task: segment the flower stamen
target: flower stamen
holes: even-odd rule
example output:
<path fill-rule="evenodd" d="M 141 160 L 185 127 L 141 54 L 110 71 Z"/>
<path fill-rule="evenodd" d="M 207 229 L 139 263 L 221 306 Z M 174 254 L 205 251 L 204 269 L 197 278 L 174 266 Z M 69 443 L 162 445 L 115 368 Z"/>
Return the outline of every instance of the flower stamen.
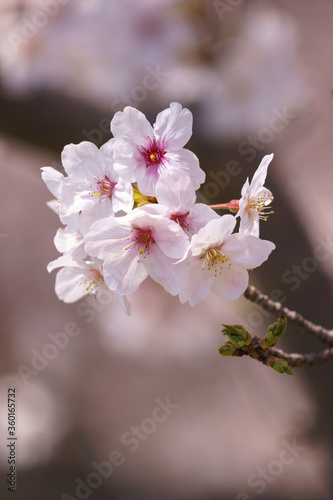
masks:
<path fill-rule="evenodd" d="M 220 247 L 211 247 L 199 258 L 203 259 L 203 265 L 202 270 L 213 271 L 216 278 L 217 274 L 222 274 L 223 269 L 223 265 L 226 264 L 227 266 L 226 268 L 227 270 L 231 268 L 231 262 L 228 263 L 229 259 L 225 254 L 221 252 Z"/>
<path fill-rule="evenodd" d="M 114 186 L 115 188 L 116 183 L 112 182 L 109 177 L 106 174 L 103 180 L 98 177 L 96 178 L 99 191 L 95 191 L 93 195 L 94 196 L 98 196 L 102 197 L 103 196 L 107 196 L 111 198 L 113 192 Z"/>
<path fill-rule="evenodd" d="M 256 211 L 259 215 L 259 219 L 266 221 L 268 220 L 269 215 L 274 214 L 274 211 L 269 209 L 272 208 L 268 205 L 272 202 L 274 198 L 266 193 L 265 192 L 263 196 L 256 198 L 258 199 L 252 198 L 249 202 L 247 208 L 248 210 L 252 210 Z"/>
<path fill-rule="evenodd" d="M 86 292 L 88 292 L 88 293 L 96 296 L 97 294 L 98 289 L 101 283 L 104 279 L 100 272 L 98 270 L 91 266 L 90 271 L 90 273 L 84 278 L 78 282 L 78 285 L 82 285 Z"/>
<path fill-rule="evenodd" d="M 148 137 L 148 144 L 146 147 L 142 146 L 137 146 L 141 156 L 145 159 L 146 163 L 146 168 L 154 164 L 158 164 L 162 162 L 165 153 L 164 144 L 159 141 L 157 141 L 155 137 L 152 139 Z"/>
<path fill-rule="evenodd" d="M 172 214 L 170 217 L 170 219 L 176 222 L 184 231 L 189 230 L 189 223 L 186 219 L 189 214 L 189 212 L 188 212 L 184 214 Z"/>
<path fill-rule="evenodd" d="M 126 250 L 130 249 L 130 254 L 132 253 L 132 249 L 138 251 L 139 255 L 143 255 L 144 259 L 148 253 L 149 255 L 152 244 L 154 243 L 154 241 L 151 230 L 149 229 L 135 228 L 134 226 L 132 235 L 129 239 L 132 241 L 126 248 Z"/>

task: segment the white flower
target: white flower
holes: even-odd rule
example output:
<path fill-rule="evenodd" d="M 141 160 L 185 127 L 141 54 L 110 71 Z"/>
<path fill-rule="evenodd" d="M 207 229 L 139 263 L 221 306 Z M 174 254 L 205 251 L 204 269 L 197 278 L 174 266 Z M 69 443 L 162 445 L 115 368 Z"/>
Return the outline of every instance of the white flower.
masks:
<path fill-rule="evenodd" d="M 92 143 L 85 141 L 77 145 L 72 144 L 65 146 L 62 155 L 62 162 L 68 177 L 64 177 L 58 172 L 50 167 L 44 167 L 42 176 L 51 192 L 57 197 L 59 205 L 59 214 L 61 222 L 68 225 L 69 231 L 85 233 L 93 222 L 101 218 L 111 216 L 120 211 L 129 212 L 133 206 L 133 193 L 131 184 L 121 179 L 113 166 L 112 141 L 106 155 L 103 148 L 99 149 Z"/>
<path fill-rule="evenodd" d="M 192 113 L 186 108 L 182 109 L 180 103 L 171 103 L 170 107 L 158 114 L 153 128 L 143 113 L 134 108 L 129 106 L 115 114 L 111 122 L 111 130 L 116 140 L 114 148 L 114 163 L 121 176 L 132 182 L 137 182 L 139 190 L 146 195 L 155 196 L 155 189 L 158 178 L 164 170 L 173 168 L 185 170 L 190 176 L 194 189 L 198 189 L 205 179 L 205 173 L 200 169 L 198 158 L 190 151 L 183 148 L 192 135 Z"/>
<path fill-rule="evenodd" d="M 103 292 L 111 295 L 127 314 L 130 314 L 130 305 L 125 297 L 111 292 L 105 284 L 102 272 L 102 262 L 94 261 L 86 261 L 74 258 L 70 255 L 63 255 L 48 264 L 47 269 L 50 272 L 55 269 L 61 267 L 63 268 L 56 274 L 55 290 L 58 298 L 66 303 L 74 303 L 86 295 L 95 295 L 97 300 L 100 293 Z"/>
<path fill-rule="evenodd" d="M 207 205 L 199 203 L 195 204 L 196 197 L 194 188 L 190 178 L 186 172 L 181 170 L 172 169 L 164 171 L 161 175 L 156 186 L 156 197 L 159 204 L 168 208 L 164 211 L 164 215 L 178 223 L 189 237 L 205 226 L 209 220 L 219 218 L 219 215 Z"/>
<path fill-rule="evenodd" d="M 94 223 L 84 238 L 85 243 L 85 249 L 89 255 L 95 256 L 104 261 L 103 274 L 106 284 L 111 290 L 121 294 L 128 294 L 134 292 L 145 278 L 149 275 L 174 296 L 178 293 L 179 270 L 183 267 L 172 263 L 182 258 L 186 251 L 189 243 L 187 238 L 182 229 L 174 222 L 165 218 L 151 205 L 134 209 L 131 214 L 121 217 L 103 219 Z"/>
<path fill-rule="evenodd" d="M 273 212 L 271 211 L 267 212 L 266 210 L 273 199 L 271 191 L 264 187 L 268 167 L 273 158 L 273 154 L 270 155 L 267 155 L 263 158 L 250 183 L 248 177 L 242 188 L 241 194 L 241 198 L 239 201 L 239 210 L 236 216 L 241 218 L 239 231 L 241 233 L 259 236 L 259 219 L 267 220 L 268 215 Z"/>
<path fill-rule="evenodd" d="M 180 299 L 182 303 L 188 301 L 192 307 L 206 298 L 210 290 L 224 298 L 231 300 L 237 299 L 247 288 L 249 279 L 247 270 L 260 266 L 268 257 L 275 245 L 269 241 L 261 240 L 254 236 L 236 233 L 231 235 L 237 221 L 233 215 L 225 215 L 217 219 L 212 220 L 193 237 L 189 248 L 183 260 L 188 266 L 182 274 L 180 282 Z"/>

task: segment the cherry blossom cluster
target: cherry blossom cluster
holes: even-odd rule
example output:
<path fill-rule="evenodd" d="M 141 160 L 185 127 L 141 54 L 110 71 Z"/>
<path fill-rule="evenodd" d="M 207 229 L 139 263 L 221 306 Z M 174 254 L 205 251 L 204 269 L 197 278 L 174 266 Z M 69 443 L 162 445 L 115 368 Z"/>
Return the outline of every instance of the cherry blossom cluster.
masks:
<path fill-rule="evenodd" d="M 63 227 L 57 231 L 54 241 L 56 248 L 62 255 L 48 265 L 48 271 L 62 267 L 57 273 L 55 288 L 57 296 L 65 302 L 73 302 L 88 294 L 98 295 L 102 290 L 110 293 L 126 312 L 131 310 L 126 296 L 134 292 L 149 275 L 168 292 L 193 306 L 206 298 L 211 291 L 230 301 L 236 299 L 248 288 L 249 271 L 261 265 L 275 247 L 273 243 L 259 238 L 259 221 L 268 217 L 272 193 L 264 187 L 268 166 L 274 155 L 264 156 L 251 182 L 247 179 L 242 189 L 240 199 L 212 207 L 196 202 L 196 191 L 205 180 L 205 175 L 195 154 L 184 147 L 192 135 L 192 113 L 177 103 L 171 103 L 170 107 L 159 113 L 152 127 L 143 113 L 129 106 L 115 114 L 111 122 L 112 139 L 99 148 L 87 141 L 65 146 L 62 155 L 62 163 L 66 176 L 51 167 L 42 167 L 42 177 L 55 199 L 48 204 L 58 214 Z M 213 208 L 230 210 L 233 214 L 219 215 Z M 234 232 L 238 219 L 240 220 L 238 232 Z"/>

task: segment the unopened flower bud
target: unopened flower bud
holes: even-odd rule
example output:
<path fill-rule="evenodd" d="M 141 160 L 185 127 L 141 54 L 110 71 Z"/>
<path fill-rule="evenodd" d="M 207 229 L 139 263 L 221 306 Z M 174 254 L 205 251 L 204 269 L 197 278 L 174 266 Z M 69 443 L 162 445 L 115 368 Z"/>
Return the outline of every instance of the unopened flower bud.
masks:
<path fill-rule="evenodd" d="M 228 341 L 224 344 L 226 345 L 221 346 L 218 348 L 219 352 L 222 356 L 233 356 L 235 352 L 237 349 L 238 348 L 229 341 Z"/>
<path fill-rule="evenodd" d="M 234 213 L 237 213 L 239 209 L 239 200 L 235 199 L 233 200 L 231 200 L 228 204 L 229 210 Z"/>
<path fill-rule="evenodd" d="M 268 360 L 266 364 L 272 368 L 276 371 L 281 374 L 285 373 L 289 375 L 293 375 L 293 374 L 286 360 L 278 358 L 271 356 Z"/>
<path fill-rule="evenodd" d="M 287 324 L 287 318 L 278 318 L 278 321 L 268 327 L 268 332 L 264 338 L 261 342 L 261 346 L 264 350 L 265 349 L 269 348 L 275 345 L 284 332 L 286 328 Z"/>
<path fill-rule="evenodd" d="M 223 334 L 229 337 L 231 343 L 237 347 L 241 347 L 245 345 L 247 346 L 251 344 L 252 339 L 250 334 L 245 329 L 242 325 L 224 325 L 223 323 L 224 328 L 222 331 Z"/>

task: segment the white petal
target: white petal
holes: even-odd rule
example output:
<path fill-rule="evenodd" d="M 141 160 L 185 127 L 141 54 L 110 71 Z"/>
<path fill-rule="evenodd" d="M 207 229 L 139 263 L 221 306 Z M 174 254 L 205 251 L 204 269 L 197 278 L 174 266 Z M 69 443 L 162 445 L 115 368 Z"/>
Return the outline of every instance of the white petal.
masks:
<path fill-rule="evenodd" d="M 163 253 L 167 256 L 174 259 L 181 259 L 184 255 L 188 248 L 189 242 L 187 237 L 184 232 L 178 224 L 171 220 L 163 219 L 154 223 L 154 227 L 152 235 L 156 243 Z"/>
<path fill-rule="evenodd" d="M 145 266 L 149 274 L 153 279 L 164 287 L 166 291 L 172 295 L 177 295 L 179 291 L 179 281 L 181 273 L 184 268 L 184 264 L 175 264 L 175 261 L 165 256 L 165 254 L 160 250 L 158 246 L 154 246 L 153 251 L 149 255 L 145 262 Z"/>
<path fill-rule="evenodd" d="M 188 301 L 191 306 L 193 306 L 206 299 L 210 291 L 214 278 L 213 274 L 206 270 L 202 270 L 202 263 L 199 261 L 193 265 L 188 268 L 182 273 L 180 281 L 180 292 L 179 294 L 181 303 Z"/>
<path fill-rule="evenodd" d="M 123 295 L 120 295 L 116 293 L 113 293 L 113 296 L 115 300 L 118 304 L 124 311 L 127 315 L 130 315 L 131 313 L 131 305 L 127 299 L 127 297 Z"/>
<path fill-rule="evenodd" d="M 217 219 L 213 219 L 208 222 L 205 227 L 199 230 L 197 234 L 193 235 L 191 242 L 190 253 L 193 256 L 200 256 L 206 249 L 218 246 L 222 244 L 224 240 L 228 238 L 232 232 L 236 224 L 236 218 L 233 216 L 228 214 L 222 216 Z"/>
<path fill-rule="evenodd" d="M 232 265 L 230 269 L 227 268 L 222 270 L 222 274 L 219 274 L 215 277 L 211 288 L 213 292 L 220 296 L 229 300 L 234 300 L 238 298 L 243 294 L 246 289 L 248 285 L 248 272 L 244 268 Z"/>
<path fill-rule="evenodd" d="M 136 212 L 140 211 L 141 212 L 155 216 L 163 216 L 159 218 L 169 218 L 168 216 L 170 213 L 169 208 L 165 206 L 160 204 L 155 203 L 151 203 L 135 209 L 128 215 L 130 216 Z M 149 219 L 147 219 L 148 223 Z"/>
<path fill-rule="evenodd" d="M 238 234 L 232 234 L 223 244 L 221 250 L 229 259 L 231 263 L 231 268 L 233 268 L 233 264 L 248 269 L 253 269 L 261 265 L 268 257 L 271 252 L 275 247 L 273 243 L 266 240 L 261 240 L 254 236 L 236 233 Z"/>
<path fill-rule="evenodd" d="M 119 176 L 125 180 L 129 182 L 136 182 L 144 176 L 146 172 L 146 160 L 142 156 L 139 151 L 137 147 L 130 142 L 120 138 L 115 141 L 114 150 L 114 167 Z"/>
<path fill-rule="evenodd" d="M 59 215 L 59 201 L 54 199 L 49 201 L 46 204 L 52 211 Z"/>
<path fill-rule="evenodd" d="M 132 253 L 128 250 L 126 250 L 121 253 L 114 254 L 109 258 L 104 261 L 103 270 L 103 274 L 105 282 L 109 289 L 123 295 L 132 293 L 137 290 L 142 281 L 148 276 L 148 274 L 143 263 L 139 261 L 138 253 Z"/>
<path fill-rule="evenodd" d="M 239 209 L 237 213 L 236 217 L 241 217 L 243 216 L 249 201 L 250 191 L 250 189 L 249 178 L 247 178 L 242 188 L 241 193 L 241 197 L 239 201 Z"/>
<path fill-rule="evenodd" d="M 163 142 L 166 149 L 170 151 L 179 151 L 189 140 L 192 134 L 192 129 L 193 117 L 191 112 L 186 108 L 182 109 L 182 106 L 178 103 L 170 103 L 170 108 L 168 108 L 158 114 L 154 128 L 155 137 Z"/>
<path fill-rule="evenodd" d="M 64 181 L 62 189 L 61 208 L 70 213 L 77 213 L 84 210 L 89 210 L 98 203 L 99 197 L 94 196 L 94 193 L 97 189 L 97 181 L 93 188 L 88 180 L 84 181 L 78 181 L 75 179 L 67 177 Z"/>
<path fill-rule="evenodd" d="M 88 255 L 94 256 L 104 260 L 110 255 L 115 254 L 122 253 L 123 249 L 127 247 L 129 243 L 128 239 L 131 233 L 131 224 L 119 223 L 117 219 L 113 217 L 107 217 L 109 218 L 102 219 L 94 223 L 90 228 L 88 232 L 84 237 L 83 240 L 85 244 L 85 250 Z"/>
<path fill-rule="evenodd" d="M 45 167 L 41 168 L 42 172 L 42 178 L 46 184 L 50 192 L 57 198 L 59 198 L 60 194 L 60 188 L 63 182 L 64 178 L 63 174 L 51 167 Z"/>
<path fill-rule="evenodd" d="M 149 196 L 155 196 L 156 192 L 156 186 L 160 176 L 160 173 L 164 171 L 167 168 L 162 164 L 154 164 L 146 168 L 144 174 L 142 178 L 138 179 L 137 184 L 139 189 L 142 194 Z"/>
<path fill-rule="evenodd" d="M 255 197 L 251 199 L 255 203 L 264 203 L 265 205 L 266 206 L 270 204 L 272 200 L 272 195 L 271 191 L 264 187 L 257 189 Z"/>
<path fill-rule="evenodd" d="M 79 236 L 78 224 L 79 222 L 79 213 L 72 213 L 74 214 L 68 213 L 60 214 L 60 215 L 60 221 L 65 225 L 67 225 L 68 230 L 74 235 Z"/>
<path fill-rule="evenodd" d="M 123 211 L 127 213 L 131 211 L 133 207 L 134 202 L 133 195 L 133 189 L 131 183 L 126 182 L 122 179 L 120 179 L 115 186 L 112 193 L 112 204 L 114 212 Z"/>
<path fill-rule="evenodd" d="M 89 230 L 93 223 L 104 218 L 111 217 L 115 214 L 114 213 L 111 200 L 107 196 L 105 199 L 101 198 L 99 202 L 98 202 L 89 210 L 82 212 L 79 216 L 79 229 L 82 235 L 86 234 Z"/>
<path fill-rule="evenodd" d="M 83 260 L 86 256 L 86 252 L 84 250 L 83 241 L 81 236 L 75 236 L 70 233 L 67 228 L 59 228 L 55 236 L 54 241 L 55 246 L 57 250 L 61 253 L 70 254 L 74 258 Z"/>
<path fill-rule="evenodd" d="M 116 140 L 120 138 L 125 141 L 130 141 L 135 146 L 145 145 L 147 141 L 147 137 L 153 139 L 153 129 L 144 114 L 135 108 L 128 106 L 122 111 L 120 111 L 115 114 L 111 122 L 111 130 Z"/>
<path fill-rule="evenodd" d="M 81 269 L 73 268 L 66 267 L 58 272 L 56 276 L 55 290 L 57 295 L 59 299 L 67 303 L 71 303 L 75 302 L 81 298 L 88 293 L 85 288 L 80 282 L 81 281 L 83 282 L 87 275 L 88 274 Z"/>
<path fill-rule="evenodd" d="M 61 155 L 63 167 L 68 175 L 81 181 L 85 180 L 89 180 L 94 177 L 103 174 L 103 170 L 101 167 L 99 150 L 95 144 L 87 141 L 84 141 L 78 144 L 70 144 L 65 146 Z"/>
<path fill-rule="evenodd" d="M 191 232 L 196 233 L 201 229 L 211 220 L 221 218 L 218 214 L 207 205 L 200 203 L 196 203 L 191 209 L 188 216 L 186 220 L 189 224 Z"/>
<path fill-rule="evenodd" d="M 264 184 L 266 179 L 268 167 L 273 158 L 274 154 L 269 154 L 271 155 L 266 155 L 262 160 L 252 179 L 250 188 L 251 196 L 252 197 Z"/>
<path fill-rule="evenodd" d="M 196 191 L 205 180 L 205 172 L 201 169 L 199 165 L 199 161 L 196 155 L 192 152 L 186 149 L 182 149 L 177 152 L 167 152 L 164 157 L 164 161 L 171 167 L 178 169 L 184 170 L 190 177 L 193 186 Z"/>
<path fill-rule="evenodd" d="M 50 262 L 47 266 L 48 273 L 55 269 L 61 267 L 73 267 L 86 270 L 87 269 L 89 269 L 89 265 L 88 265 L 83 261 L 75 259 L 70 255 L 64 255 L 59 257 L 55 260 Z"/>
<path fill-rule="evenodd" d="M 174 169 L 164 171 L 161 175 L 157 183 L 155 194 L 158 202 L 170 208 L 172 213 L 183 214 L 189 212 L 195 203 L 196 198 L 195 191 L 189 176 L 185 171 Z"/>
<path fill-rule="evenodd" d="M 100 151 L 106 156 L 110 158 L 114 157 L 113 156 L 114 150 L 114 146 L 115 140 L 116 139 L 112 138 L 110 139 L 100 147 Z"/>
<path fill-rule="evenodd" d="M 242 216 L 241 214 L 241 219 L 240 223 L 239 232 L 242 233 L 259 237 L 259 216 L 258 212 L 254 209 L 249 209 L 245 211 L 244 212 Z"/>

